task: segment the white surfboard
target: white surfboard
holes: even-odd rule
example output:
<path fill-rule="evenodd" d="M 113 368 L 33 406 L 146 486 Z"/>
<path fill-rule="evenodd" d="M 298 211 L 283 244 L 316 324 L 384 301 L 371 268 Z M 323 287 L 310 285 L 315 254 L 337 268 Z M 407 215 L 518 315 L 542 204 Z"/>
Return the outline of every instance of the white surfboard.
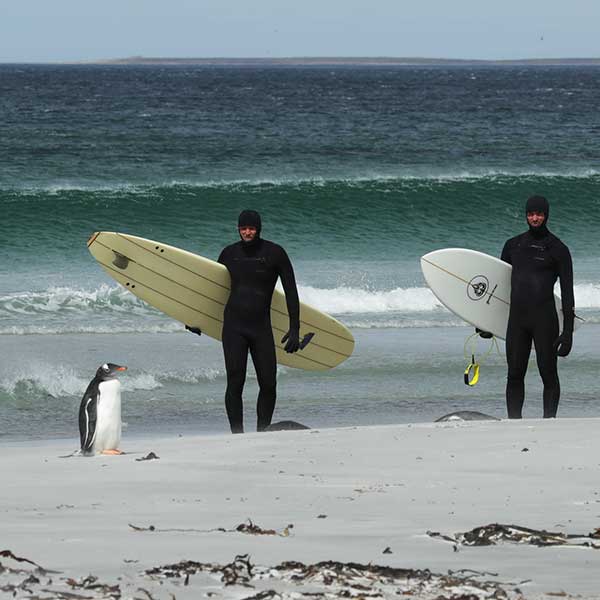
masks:
<path fill-rule="evenodd" d="M 211 260 L 184 250 L 140 237 L 114 232 L 97 232 L 92 235 L 88 242 L 88 248 L 93 256 L 110 276 L 134 294 L 149 304 L 182 323 L 199 328 L 210 337 L 221 341 L 224 307 L 230 294 L 230 276 L 225 266 Z M 337 366 L 352 354 L 354 347 L 354 338 L 348 329 L 336 319 L 304 303 L 300 303 L 300 339 L 310 333 L 315 334 L 308 344 L 301 350 L 293 354 L 286 354 L 280 341 L 289 328 L 289 319 L 284 293 L 275 289 L 271 305 L 271 317 L 277 360 L 280 364 L 307 370 L 326 370 Z"/>
<path fill-rule="evenodd" d="M 468 323 L 482 330 L 492 333 L 499 338 L 506 339 L 510 302 L 511 280 L 512 266 L 497 258 L 477 251 L 459 248 L 448 248 L 431 252 L 421 257 L 421 268 L 427 284 L 443 305 Z M 560 298 L 555 296 L 560 325 L 562 330 L 562 311 Z"/>

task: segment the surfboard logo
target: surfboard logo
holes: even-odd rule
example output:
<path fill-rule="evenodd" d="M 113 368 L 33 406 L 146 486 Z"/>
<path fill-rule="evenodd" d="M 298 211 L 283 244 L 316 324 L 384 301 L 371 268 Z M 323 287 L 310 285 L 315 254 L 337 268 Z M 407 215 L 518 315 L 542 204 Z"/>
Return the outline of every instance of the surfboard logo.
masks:
<path fill-rule="evenodd" d="M 485 297 L 486 293 L 489 288 L 489 281 L 486 277 L 482 275 L 478 275 L 470 280 L 467 286 L 467 294 L 470 299 L 474 301 L 478 301 Z"/>

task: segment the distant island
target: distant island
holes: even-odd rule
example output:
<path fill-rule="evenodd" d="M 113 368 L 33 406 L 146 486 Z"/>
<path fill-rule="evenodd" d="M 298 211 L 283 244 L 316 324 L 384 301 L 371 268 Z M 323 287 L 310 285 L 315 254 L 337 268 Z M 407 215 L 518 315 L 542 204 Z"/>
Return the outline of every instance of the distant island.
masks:
<path fill-rule="evenodd" d="M 494 60 L 474 59 L 455 59 L 408 57 L 303 57 L 269 58 L 262 57 L 250 58 L 226 58 L 222 57 L 206 58 L 179 58 L 134 56 L 134 57 L 100 60 L 80 61 L 76 64 L 133 65 L 183 65 L 248 66 L 337 66 L 350 65 L 379 66 L 428 66 L 508 65 L 600 65 L 600 58 L 545 58 Z"/>

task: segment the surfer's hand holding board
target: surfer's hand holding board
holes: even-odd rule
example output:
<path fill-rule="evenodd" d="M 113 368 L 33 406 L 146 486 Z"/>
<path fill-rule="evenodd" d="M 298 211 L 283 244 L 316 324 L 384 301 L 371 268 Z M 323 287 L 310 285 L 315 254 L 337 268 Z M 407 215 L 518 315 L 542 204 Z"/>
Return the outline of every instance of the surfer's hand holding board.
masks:
<path fill-rule="evenodd" d="M 292 328 L 281 338 L 281 344 L 285 343 L 284 350 L 288 353 L 293 353 L 297 352 L 300 348 L 299 329 Z"/>

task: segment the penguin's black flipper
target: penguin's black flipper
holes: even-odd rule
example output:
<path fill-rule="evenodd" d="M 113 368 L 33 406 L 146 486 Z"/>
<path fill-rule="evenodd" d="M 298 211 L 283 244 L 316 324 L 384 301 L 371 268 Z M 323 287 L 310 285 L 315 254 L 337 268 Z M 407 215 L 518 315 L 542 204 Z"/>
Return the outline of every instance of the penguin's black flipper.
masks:
<path fill-rule="evenodd" d="M 91 452 L 96 430 L 97 412 L 98 389 L 96 385 L 95 388 L 86 390 L 80 405 L 79 416 L 79 423 L 81 450 L 83 454 Z"/>

